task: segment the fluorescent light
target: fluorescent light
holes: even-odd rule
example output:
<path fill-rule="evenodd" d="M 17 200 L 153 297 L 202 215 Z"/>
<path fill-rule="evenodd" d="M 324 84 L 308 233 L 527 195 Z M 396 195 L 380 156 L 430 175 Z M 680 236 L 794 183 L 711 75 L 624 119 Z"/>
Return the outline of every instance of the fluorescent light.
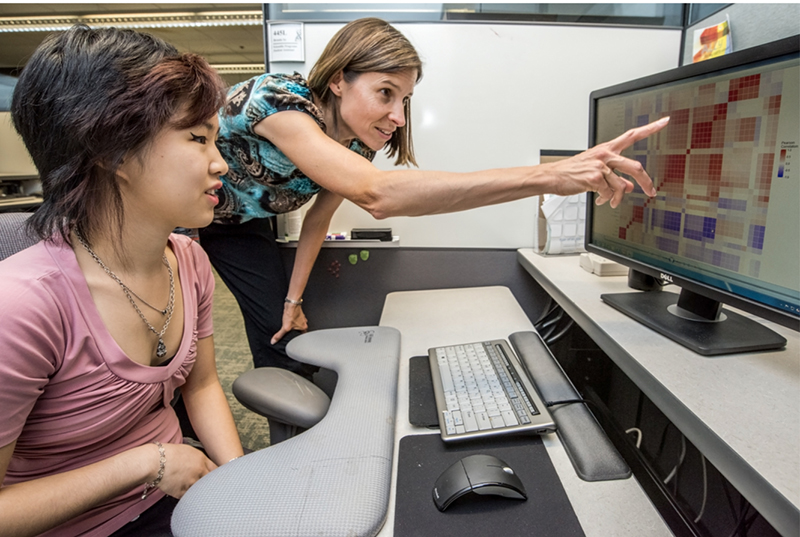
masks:
<path fill-rule="evenodd" d="M 230 26 L 263 25 L 263 15 L 261 11 L 241 11 L 239 12 L 202 12 L 123 14 L 75 16 L 13 17 L 0 17 L 0 32 L 41 32 L 64 31 L 76 24 L 81 23 L 94 28 L 106 27 L 129 28 L 160 28 Z"/>
<path fill-rule="evenodd" d="M 266 72 L 265 65 L 263 64 L 214 64 L 210 66 L 222 74 L 243 74 L 247 73 L 262 74 Z"/>
<path fill-rule="evenodd" d="M 427 9 L 322 9 L 321 12 L 340 13 L 362 13 L 366 12 L 375 13 L 441 13 L 441 10 Z"/>

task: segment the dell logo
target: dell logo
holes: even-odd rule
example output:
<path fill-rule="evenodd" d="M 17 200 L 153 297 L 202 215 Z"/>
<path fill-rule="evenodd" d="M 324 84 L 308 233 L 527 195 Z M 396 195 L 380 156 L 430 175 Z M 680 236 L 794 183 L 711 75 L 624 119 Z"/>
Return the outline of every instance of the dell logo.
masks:
<path fill-rule="evenodd" d="M 660 273 L 660 278 L 665 281 L 669 283 L 673 283 L 673 280 L 671 276 L 667 274 L 663 273 Z"/>

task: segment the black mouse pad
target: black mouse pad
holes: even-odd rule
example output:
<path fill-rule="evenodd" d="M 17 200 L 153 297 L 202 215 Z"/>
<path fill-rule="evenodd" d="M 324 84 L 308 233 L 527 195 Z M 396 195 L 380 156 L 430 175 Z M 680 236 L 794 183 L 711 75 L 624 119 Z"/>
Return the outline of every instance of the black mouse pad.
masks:
<path fill-rule="evenodd" d="M 456 445 L 446 445 L 438 434 L 405 436 L 400 440 L 394 531 L 394 537 L 446 537 L 493 536 L 514 537 L 518 536 L 557 537 L 585 536 L 541 440 L 538 436 L 504 437 L 500 439 L 478 440 Z M 465 456 L 482 453 L 496 456 L 513 468 L 522 481 L 528 496 L 527 502 L 492 496 L 480 496 L 470 493 L 457 500 L 443 513 L 438 510 L 432 499 L 432 489 L 437 478 L 452 464 Z"/>
<path fill-rule="evenodd" d="M 422 427 L 438 427 L 438 423 L 433 384 L 428 356 L 416 356 L 409 359 L 409 421 L 412 425 Z"/>

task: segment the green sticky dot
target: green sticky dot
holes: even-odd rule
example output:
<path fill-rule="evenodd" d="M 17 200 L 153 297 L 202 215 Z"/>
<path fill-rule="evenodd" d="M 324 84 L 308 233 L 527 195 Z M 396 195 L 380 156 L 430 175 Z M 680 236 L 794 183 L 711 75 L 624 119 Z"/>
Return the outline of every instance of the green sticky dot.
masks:
<path fill-rule="evenodd" d="M 355 254 L 350 254 L 348 258 L 350 264 L 354 265 L 356 264 L 358 260 L 358 256 Z"/>
<path fill-rule="evenodd" d="M 365 250 L 361 250 L 363 251 L 360 251 L 360 257 L 362 261 L 367 261 L 369 257 L 369 251 Z"/>

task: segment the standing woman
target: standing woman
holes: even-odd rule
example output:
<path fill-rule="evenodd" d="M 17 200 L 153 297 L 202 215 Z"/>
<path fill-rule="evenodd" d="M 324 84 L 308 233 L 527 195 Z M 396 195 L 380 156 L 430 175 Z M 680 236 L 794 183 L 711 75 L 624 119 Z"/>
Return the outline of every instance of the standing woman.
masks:
<path fill-rule="evenodd" d="M 437 172 L 405 169 L 382 171 L 370 164 L 375 152 L 385 148 L 396 165 L 416 164 L 411 133 L 411 95 L 422 76 L 422 65 L 416 50 L 400 32 L 381 19 L 367 18 L 348 23 L 332 38 L 305 81 L 301 75 L 265 74 L 239 84 L 229 90 L 226 108 L 221 112 L 219 148 L 231 168 L 225 176 L 213 224 L 200 232 L 201 242 L 218 272 L 237 299 L 242 310 L 255 365 L 284 367 L 308 376 L 313 370 L 284 356 L 285 341 L 308 327 L 301 305 L 303 292 L 332 216 L 345 197 L 380 219 L 392 216 L 411 216 L 454 212 L 548 193 L 568 195 L 595 190 L 599 202 L 617 206 L 625 193 L 633 190 L 633 184 L 616 174 L 615 169 L 632 176 L 649 196 L 656 195 L 651 181 L 639 163 L 620 156 L 620 151 L 666 126 L 667 118 L 634 130 L 568 160 L 552 164 L 464 173 Z M 269 218 L 304 205 L 316 193 L 317 199 L 305 216 L 290 282 L 285 280 Z"/>
<path fill-rule="evenodd" d="M 27 63 L 12 96 L 12 117 L 40 173 L 45 200 L 28 222 L 42 241 L 0 263 L 0 409 L 0 535 L 168 535 L 172 508 L 185 491 L 207 472 L 243 454 L 241 444 L 216 372 L 211 311 L 214 279 L 204 251 L 185 236 L 170 234 L 175 227 L 202 227 L 212 220 L 219 177 L 228 170 L 214 143 L 218 128 L 216 112 L 225 100 L 221 79 L 200 56 L 181 53 L 159 39 L 132 31 L 78 26 L 47 38 Z M 170 403 L 179 387 L 193 427 L 206 452 L 184 445 L 178 419 Z"/>

